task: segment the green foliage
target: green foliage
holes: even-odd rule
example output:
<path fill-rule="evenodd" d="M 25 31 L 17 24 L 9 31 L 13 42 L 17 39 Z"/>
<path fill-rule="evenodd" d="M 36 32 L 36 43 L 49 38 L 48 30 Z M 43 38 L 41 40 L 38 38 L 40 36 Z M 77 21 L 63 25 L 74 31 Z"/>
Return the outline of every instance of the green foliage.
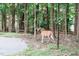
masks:
<path fill-rule="evenodd" d="M 46 21 L 42 20 L 40 22 L 40 27 L 45 28 L 46 28 L 47 24 L 48 25 Z"/>
<path fill-rule="evenodd" d="M 50 23 L 49 21 L 50 19 L 50 14 L 51 10 L 50 12 L 52 6 L 51 5 L 50 3 L 39 3 L 35 4 L 37 3 L 33 4 L 35 3 L 29 3 L 27 7 L 26 13 L 27 11 L 28 13 L 28 17 L 29 27 L 32 31 L 34 23 L 34 8 L 35 10 L 34 5 L 37 6 L 36 12 L 37 10 L 37 21 L 40 27 L 46 27 L 51 24 Z M 65 4 L 61 3 L 60 6 L 60 13 L 59 15 L 57 11 L 58 9 L 58 5 L 56 2 L 54 5 L 54 13 L 55 17 L 54 15 L 55 24 L 59 24 L 59 27 L 61 27 L 63 22 L 65 17 L 65 11 L 66 13 L 65 9 L 66 11 L 66 5 L 68 4 Z M 69 27 L 74 24 L 75 14 L 76 14 L 75 11 L 75 4 L 69 3 L 69 12 L 67 18 L 69 19 L 68 24 L 68 28 L 71 28 Z M 14 7 L 13 6 L 14 4 L 10 3 L 5 3 L 7 4 L 1 3 L 0 6 L 0 12 L 5 12 L 3 13 L 7 12 L 7 14 L 10 13 L 11 15 L 10 11 L 11 13 Z M 25 11 L 24 12 L 25 8 L 23 3 L 15 3 L 15 10 L 17 11 L 15 11 L 16 15 L 18 15 L 19 18 L 17 19 L 19 20 L 20 17 L 21 19 L 22 14 L 26 12 Z M 48 14 L 45 13 L 47 13 L 46 8 L 48 8 Z M 48 19 L 48 21 L 43 21 L 46 19 Z M 59 29 L 63 30 L 61 28 Z M 38 6 L 36 5 L 40 5 Z M 69 30 L 71 29 L 67 29 Z M 43 15 L 44 15 L 44 16 L 43 17 Z M 57 17 L 57 15 L 58 15 L 58 16 Z M 47 17 L 49 18 L 46 18 Z"/>

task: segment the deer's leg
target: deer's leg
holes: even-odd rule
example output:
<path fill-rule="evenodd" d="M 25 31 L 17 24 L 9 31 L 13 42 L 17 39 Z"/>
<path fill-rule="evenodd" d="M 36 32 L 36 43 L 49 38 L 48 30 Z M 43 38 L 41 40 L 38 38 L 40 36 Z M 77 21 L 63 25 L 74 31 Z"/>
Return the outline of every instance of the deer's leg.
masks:
<path fill-rule="evenodd" d="M 50 36 L 48 36 L 48 43 L 50 40 Z"/>
<path fill-rule="evenodd" d="M 54 39 L 52 35 L 51 34 L 50 38 L 51 37 L 53 41 Z"/>
<path fill-rule="evenodd" d="M 54 42 L 54 39 L 52 35 L 50 36 L 51 38 L 51 42 Z"/>
<path fill-rule="evenodd" d="M 42 36 L 41 44 L 42 42 L 43 44 L 44 37 Z"/>

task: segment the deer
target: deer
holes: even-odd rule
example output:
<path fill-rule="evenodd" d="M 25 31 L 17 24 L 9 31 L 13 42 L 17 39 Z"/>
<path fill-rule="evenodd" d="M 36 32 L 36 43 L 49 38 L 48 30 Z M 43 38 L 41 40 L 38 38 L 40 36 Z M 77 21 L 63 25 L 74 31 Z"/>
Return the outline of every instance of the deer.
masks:
<path fill-rule="evenodd" d="M 41 29 L 43 28 L 38 28 L 38 31 L 42 32 L 40 33 L 41 35 L 41 43 L 44 43 L 44 38 L 47 37 L 50 41 L 50 39 L 54 40 L 53 33 L 51 30 Z"/>

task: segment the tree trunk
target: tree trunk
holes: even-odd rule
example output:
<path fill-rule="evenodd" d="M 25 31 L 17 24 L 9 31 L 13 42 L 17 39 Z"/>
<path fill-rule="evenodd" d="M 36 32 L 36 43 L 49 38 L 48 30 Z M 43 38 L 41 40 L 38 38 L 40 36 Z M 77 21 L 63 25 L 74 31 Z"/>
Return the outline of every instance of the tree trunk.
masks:
<path fill-rule="evenodd" d="M 6 32 L 6 11 L 4 12 L 2 12 L 2 28 L 3 32 Z"/>
<path fill-rule="evenodd" d="M 15 3 L 13 3 L 11 7 L 13 9 L 11 10 L 12 16 L 12 32 L 16 31 L 15 30 Z"/>
<path fill-rule="evenodd" d="M 1 19 L 0 26 L 0 32 L 2 32 L 2 14 L 0 12 L 0 19 L 1 17 L 0 21 Z"/>
<path fill-rule="evenodd" d="M 67 39 L 67 35 L 68 29 L 68 22 L 67 24 L 68 20 L 67 22 L 68 18 L 67 19 L 68 15 L 68 7 L 69 9 L 68 5 L 70 4 L 66 4 L 66 8 L 65 12 L 66 10 L 65 15 L 65 39 Z"/>
<path fill-rule="evenodd" d="M 49 29 L 49 22 L 48 11 L 48 2 L 46 5 L 45 17 L 45 19 L 47 23 L 46 29 Z"/>
<path fill-rule="evenodd" d="M 27 28 L 27 32 L 30 32 L 30 28 L 29 30 L 30 26 L 29 23 L 29 19 L 27 19 Z M 27 8 L 28 13 L 26 14 L 28 14 L 27 18 L 29 17 L 29 13 L 30 15 L 28 8 L 29 10 L 29 3 L 27 6 L 28 10 Z M 33 31 L 34 33 L 34 30 Z"/>
<path fill-rule="evenodd" d="M 24 13 L 20 14 L 19 26 L 20 33 L 21 32 L 25 31 L 24 30 Z"/>
<path fill-rule="evenodd" d="M 19 9 L 18 11 L 19 11 L 19 16 L 20 16 L 20 19 L 19 19 L 19 30 L 20 32 L 24 32 L 24 12 Z M 23 4 L 19 4 L 19 8 L 24 8 L 24 5 Z M 19 10 L 20 10 L 20 11 Z"/>
<path fill-rule="evenodd" d="M 37 20 L 36 19 L 37 28 L 39 28 L 39 2 L 36 6 L 36 18 Z"/>
<path fill-rule="evenodd" d="M 20 26 L 19 27 L 20 19 L 20 14 L 17 13 L 16 18 L 17 18 L 16 21 L 15 25 L 16 27 L 16 32 L 17 34 L 20 30 L 19 28 Z M 18 7 L 20 7 L 20 4 L 17 4 Z M 20 10 L 15 10 L 18 12 Z"/>
<path fill-rule="evenodd" d="M 8 31 L 11 32 L 12 30 L 12 15 L 10 13 L 8 16 L 8 21 L 9 25 L 8 23 L 9 27 L 8 25 Z M 9 22 L 10 22 L 10 23 L 9 24 Z"/>
<path fill-rule="evenodd" d="M 78 15 L 77 14 L 78 4 L 75 4 L 75 14 L 76 12 L 75 17 L 74 28 L 74 33 L 76 36 L 77 32 L 77 25 Z"/>
<path fill-rule="evenodd" d="M 24 32 L 27 33 L 28 31 L 28 6 L 27 5 L 29 4 L 24 4 Z"/>
<path fill-rule="evenodd" d="M 54 19 L 54 4 L 52 2 L 51 6 L 50 15 L 50 28 L 52 31 L 55 38 L 55 28 L 54 24 L 55 26 Z"/>
<path fill-rule="evenodd" d="M 36 39 L 36 4 L 34 4 L 34 39 Z"/>
<path fill-rule="evenodd" d="M 69 31 L 69 26 L 68 28 L 69 19 L 69 3 L 67 3 L 66 10 L 67 15 L 66 13 L 66 20 L 67 18 L 66 22 L 67 24 L 66 23 L 67 30 L 66 30 L 68 35 Z"/>
<path fill-rule="evenodd" d="M 20 15 L 16 15 L 17 21 L 15 27 L 16 25 L 16 32 L 17 34 L 20 30 L 19 29 L 19 25 Z"/>
<path fill-rule="evenodd" d="M 77 39 L 79 42 L 79 4 L 77 2 L 76 6 L 77 4 L 77 14 L 76 12 L 77 18 Z"/>
<path fill-rule="evenodd" d="M 57 36 L 58 36 L 57 39 L 57 49 L 59 49 L 59 33 L 60 35 L 59 30 L 59 21 L 60 9 L 60 4 L 58 2 L 57 7 L 57 33 L 58 31 Z"/>

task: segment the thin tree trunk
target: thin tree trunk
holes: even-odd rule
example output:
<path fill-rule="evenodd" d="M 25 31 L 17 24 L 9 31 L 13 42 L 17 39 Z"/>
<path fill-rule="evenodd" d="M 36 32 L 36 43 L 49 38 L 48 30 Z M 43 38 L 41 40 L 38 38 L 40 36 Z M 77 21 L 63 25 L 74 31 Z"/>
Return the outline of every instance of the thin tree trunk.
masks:
<path fill-rule="evenodd" d="M 20 32 L 19 31 L 19 24 L 20 16 L 18 15 L 16 15 L 17 19 L 16 26 L 15 24 L 16 28 L 16 33 Z"/>
<path fill-rule="evenodd" d="M 20 24 L 21 28 L 19 28 L 23 31 L 21 32 L 24 32 L 24 13 L 22 13 L 21 18 Z"/>
<path fill-rule="evenodd" d="M 67 30 L 66 30 L 68 35 L 69 31 L 69 26 L 68 28 L 69 17 L 69 3 L 67 3 L 67 7 L 66 12 L 67 13 L 66 16 L 67 22 L 66 27 L 67 25 Z"/>
<path fill-rule="evenodd" d="M 53 32 L 53 36 L 55 37 L 55 28 L 54 24 L 55 26 L 54 19 L 54 4 L 52 2 L 51 6 L 50 15 L 50 27 Z"/>
<path fill-rule="evenodd" d="M 57 4 L 57 33 L 58 31 L 57 36 L 58 36 L 57 39 L 57 49 L 59 49 L 59 33 L 60 35 L 59 30 L 59 21 L 60 9 L 60 4 Z"/>
<path fill-rule="evenodd" d="M 12 9 L 11 14 L 12 12 L 12 32 L 16 31 L 15 30 L 15 3 L 13 3 L 11 7 Z"/>
<path fill-rule="evenodd" d="M 27 19 L 27 28 L 27 32 L 30 32 L 30 28 L 29 30 L 30 26 L 29 23 L 29 19 Z M 27 18 L 29 17 L 29 13 L 30 15 L 28 8 L 29 10 L 29 3 L 27 7 L 28 9 L 27 8 L 28 14 Z M 34 32 L 34 31 L 33 30 L 33 32 Z"/>
<path fill-rule="evenodd" d="M 78 29 L 76 29 L 77 31 L 76 40 L 77 46 L 77 50 L 78 48 L 79 44 L 78 46 L 79 40 L 79 3 L 76 3 L 76 19 L 77 23 L 76 21 L 76 27 L 74 27 Z M 77 51 L 76 50 L 76 54 L 79 54 Z"/>
<path fill-rule="evenodd" d="M 79 42 L 79 4 L 75 4 L 77 5 L 77 39 Z"/>
<path fill-rule="evenodd" d="M 9 14 L 8 19 L 9 27 L 8 28 L 10 33 L 12 30 L 12 16 L 13 15 Z M 10 22 L 10 23 L 9 24 L 9 22 Z"/>
<path fill-rule="evenodd" d="M 76 36 L 77 32 L 77 24 L 78 16 L 79 15 L 75 14 L 75 18 L 74 29 L 74 33 Z M 75 4 L 75 13 L 77 13 L 78 5 L 79 4 Z"/>
<path fill-rule="evenodd" d="M 19 30 L 20 32 L 24 32 L 24 13 L 25 12 L 21 11 L 19 13 L 20 18 L 19 21 Z M 24 5 L 23 4 L 19 4 L 19 7 L 22 8 L 23 8 Z M 19 10 L 18 9 L 18 11 L 19 11 Z"/>
<path fill-rule="evenodd" d="M 19 28 L 20 32 L 23 32 L 24 30 L 24 13 L 23 13 L 18 16 L 20 16 L 19 23 Z"/>
<path fill-rule="evenodd" d="M 15 21 L 17 21 L 15 25 L 16 27 L 16 32 L 17 34 L 20 30 L 19 28 L 20 26 L 19 27 L 20 19 L 20 15 L 18 14 L 16 16 L 17 20 Z M 18 7 L 20 7 L 19 3 L 18 5 L 17 3 Z M 18 12 L 18 10 L 16 11 Z"/>
<path fill-rule="evenodd" d="M 50 15 L 50 28 L 53 32 L 53 27 L 54 15 L 54 4 L 52 2 L 51 6 Z"/>
<path fill-rule="evenodd" d="M 0 30 L 2 33 L 2 14 L 0 13 L 1 22 L 0 23 Z"/>
<path fill-rule="evenodd" d="M 28 28 L 27 30 L 28 26 L 28 9 L 27 11 L 28 6 L 27 5 L 29 4 L 24 4 L 24 32 L 27 33 L 28 31 L 27 32 Z"/>
<path fill-rule="evenodd" d="M 49 29 L 49 22 L 48 11 L 48 2 L 46 5 L 46 14 L 45 18 L 47 23 L 47 29 Z"/>
<path fill-rule="evenodd" d="M 34 6 L 34 39 L 36 39 L 36 3 Z"/>
<path fill-rule="evenodd" d="M 3 32 L 6 32 L 6 12 L 2 12 L 2 28 Z"/>
<path fill-rule="evenodd" d="M 39 2 L 36 6 L 36 18 L 37 20 L 36 19 L 37 28 L 39 28 Z"/>
<path fill-rule="evenodd" d="M 65 15 L 65 39 L 67 39 L 67 29 L 68 31 L 67 27 L 68 29 L 67 23 L 68 25 L 67 21 L 67 17 L 68 11 L 67 7 L 68 8 L 66 3 L 66 8 L 65 12 L 66 10 Z"/>

